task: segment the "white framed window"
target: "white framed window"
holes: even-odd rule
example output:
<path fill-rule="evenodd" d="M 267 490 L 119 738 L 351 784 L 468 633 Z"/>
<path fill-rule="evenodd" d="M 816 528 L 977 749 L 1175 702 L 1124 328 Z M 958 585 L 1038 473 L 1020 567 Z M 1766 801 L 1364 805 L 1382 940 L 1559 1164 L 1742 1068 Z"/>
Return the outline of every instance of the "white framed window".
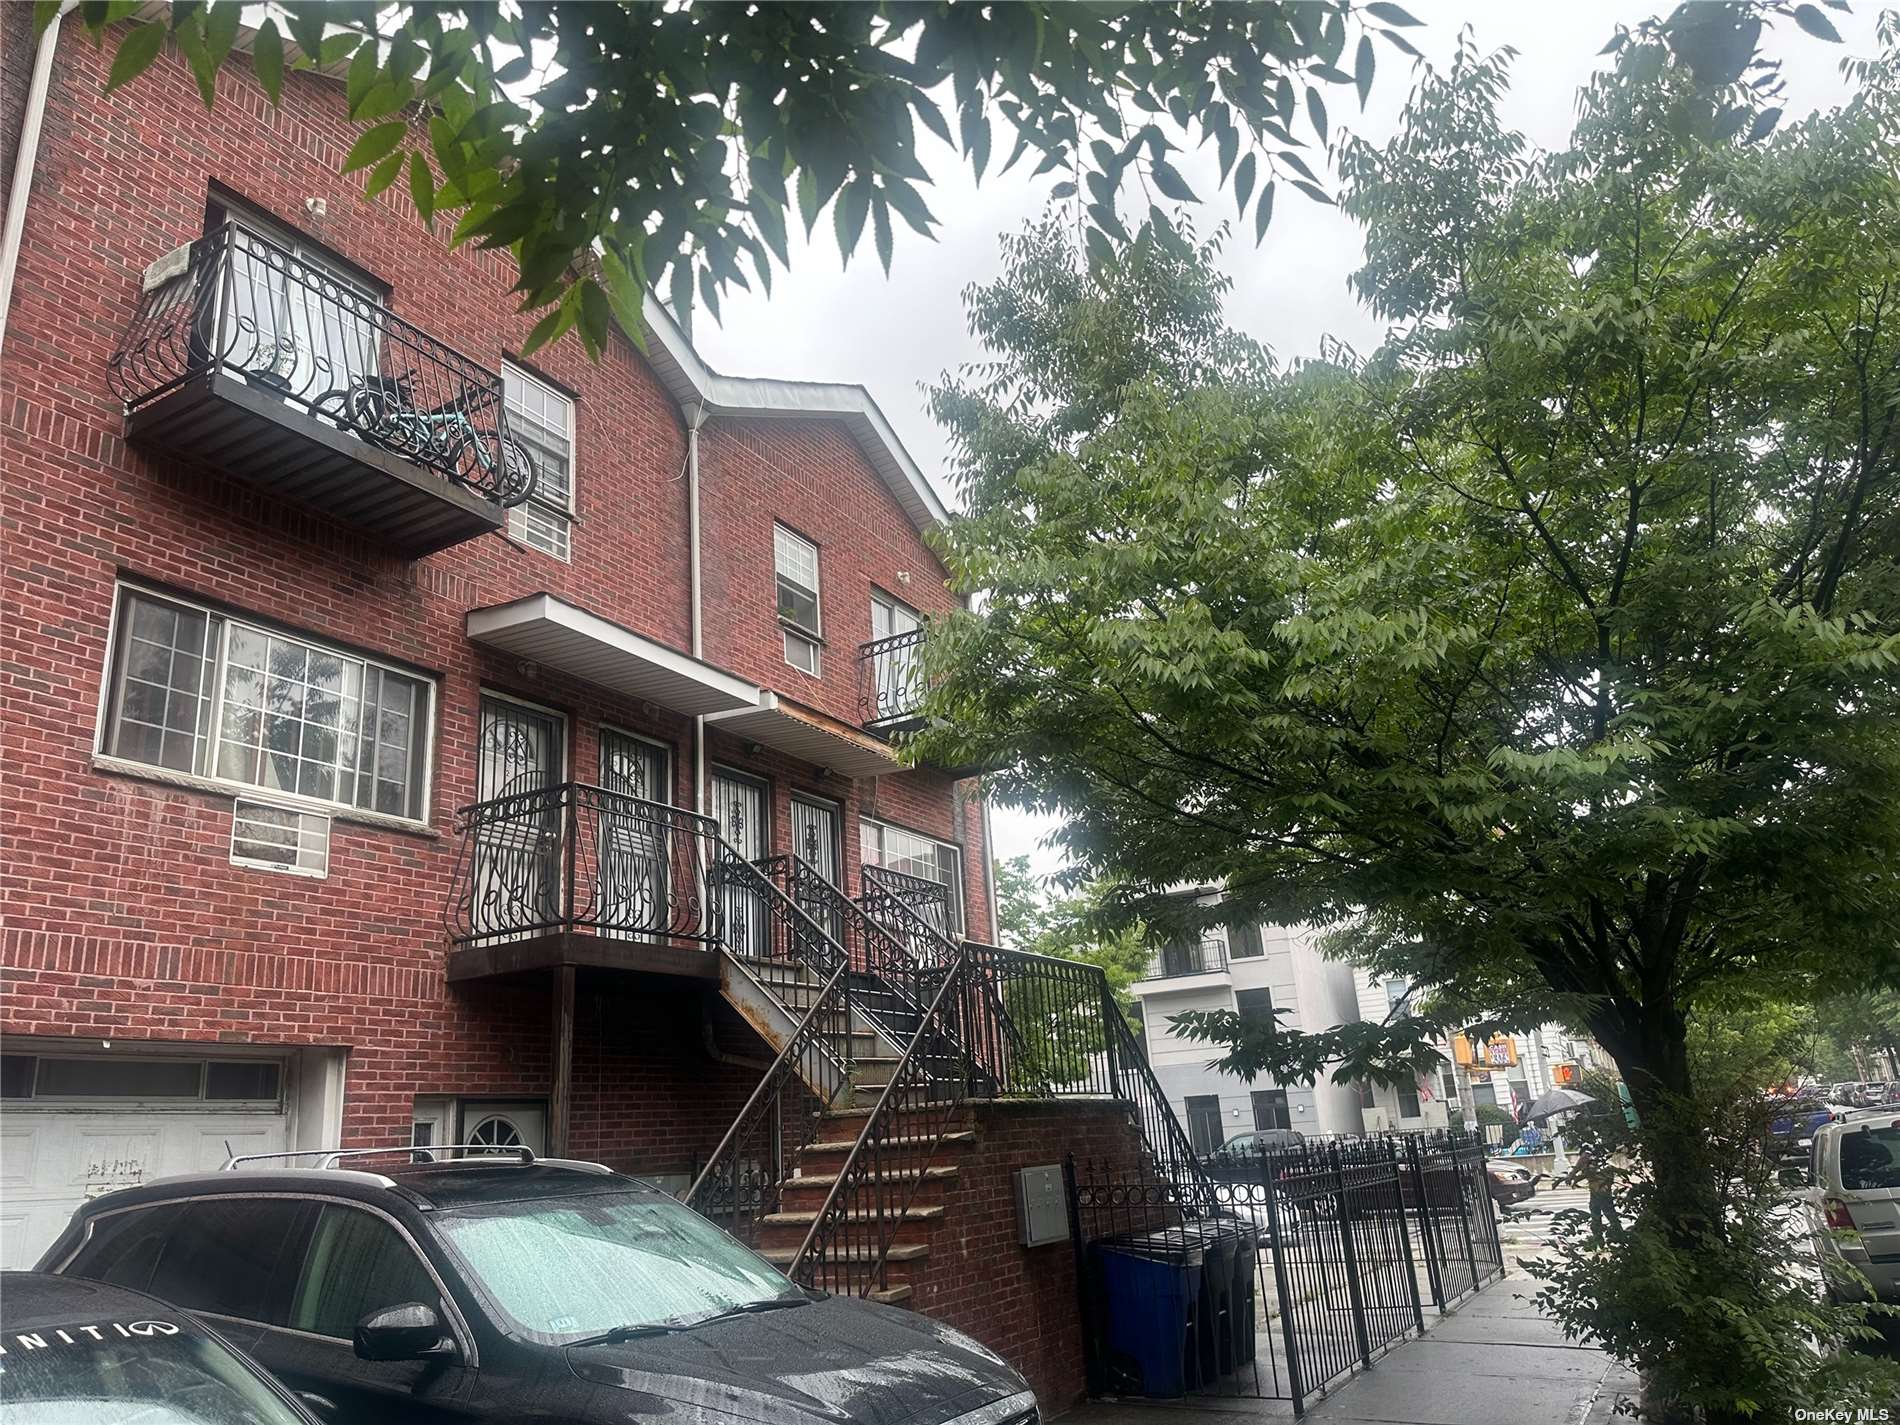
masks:
<path fill-rule="evenodd" d="M 432 681 L 331 646 L 249 623 L 176 597 L 122 584 L 118 592 L 102 705 L 99 752 L 106 757 L 192 776 L 226 787 L 267 791 L 273 804 L 289 801 L 372 812 L 409 821 L 425 822 L 435 697 Z M 234 826 L 234 854 L 242 837 Z"/>
<path fill-rule="evenodd" d="M 775 545 L 776 605 L 783 632 L 785 660 L 792 666 L 816 677 L 821 669 L 822 634 L 818 546 L 785 526 L 774 524 Z"/>
<path fill-rule="evenodd" d="M 573 458 L 575 413 L 572 399 L 514 364 L 503 362 L 505 406 L 510 436 L 528 449 L 538 475 L 534 492 L 527 500 L 508 509 L 507 533 L 517 540 L 563 561 L 570 559 L 574 496 Z"/>
<path fill-rule="evenodd" d="M 317 878 L 327 878 L 331 819 L 325 814 L 241 798 L 235 802 L 230 860 L 233 865 Z"/>
<path fill-rule="evenodd" d="M 958 935 L 964 933 L 965 921 L 961 847 L 954 843 L 942 841 L 884 822 L 863 817 L 860 824 L 860 856 L 862 864 L 878 866 L 943 885 L 946 890 L 951 933 Z"/>

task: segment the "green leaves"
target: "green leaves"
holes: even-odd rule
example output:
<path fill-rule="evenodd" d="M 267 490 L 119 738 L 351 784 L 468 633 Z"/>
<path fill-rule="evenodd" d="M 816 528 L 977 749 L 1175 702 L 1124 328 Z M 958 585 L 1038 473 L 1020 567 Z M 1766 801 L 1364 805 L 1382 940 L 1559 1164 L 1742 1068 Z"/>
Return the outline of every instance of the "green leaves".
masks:
<path fill-rule="evenodd" d="M 1793 13 L 1796 23 L 1809 34 L 1832 43 L 1841 43 L 1841 37 L 1836 28 L 1819 7 L 1810 3 L 1796 5 Z"/>
<path fill-rule="evenodd" d="M 1212 140 L 1241 217 L 1262 233 L 1271 214 L 1265 181 L 1284 171 L 1319 193 L 1318 179 L 1287 161 L 1312 129 L 1327 142 L 1325 85 L 1352 85 L 1363 105 L 1376 71 L 1370 38 L 1415 22 L 1395 5 L 1355 14 L 1344 0 L 1309 0 L 1290 12 L 1260 7 L 1008 7 L 976 23 L 967 7 L 879 9 L 845 2 L 756 7 L 557 3 L 505 11 L 474 1 L 382 7 L 284 0 L 261 15 L 251 46 L 259 86 L 280 103 L 286 68 L 316 68 L 341 81 L 342 103 L 363 129 L 347 160 L 375 194 L 402 180 L 423 216 L 453 215 L 452 241 L 521 248 L 525 290 L 537 303 L 561 303 L 600 245 L 645 250 L 645 281 L 710 308 L 734 283 L 769 282 L 772 264 L 787 262 L 786 209 L 794 205 L 809 234 L 830 207 L 835 238 L 847 259 L 870 232 L 880 263 L 893 270 L 903 251 L 897 228 L 934 237 L 925 147 L 952 145 L 979 180 L 1025 159 L 1059 197 L 1087 197 L 1075 210 L 1091 253 L 1117 260 L 1142 229 L 1150 200 L 1187 204 L 1213 197 L 1185 181 L 1173 150 Z M 209 103 L 216 74 L 239 41 L 240 0 L 171 7 L 178 45 Z M 163 31 L 134 25 L 122 38 L 112 82 L 120 86 L 155 60 Z M 430 149 L 411 160 L 390 125 L 425 104 Z M 134 10 L 130 0 L 82 6 L 78 19 L 99 34 Z M 1010 141 L 1006 163 L 994 162 L 998 139 Z"/>
<path fill-rule="evenodd" d="M 135 78 L 151 65 L 162 49 L 166 33 L 163 26 L 156 24 L 144 24 L 129 28 L 122 37 L 115 52 L 106 85 L 106 92 L 110 93 Z"/>
<path fill-rule="evenodd" d="M 392 121 L 370 128 L 360 135 L 346 155 L 342 172 L 349 173 L 379 163 L 401 143 L 407 132 L 407 125 L 401 121 Z"/>

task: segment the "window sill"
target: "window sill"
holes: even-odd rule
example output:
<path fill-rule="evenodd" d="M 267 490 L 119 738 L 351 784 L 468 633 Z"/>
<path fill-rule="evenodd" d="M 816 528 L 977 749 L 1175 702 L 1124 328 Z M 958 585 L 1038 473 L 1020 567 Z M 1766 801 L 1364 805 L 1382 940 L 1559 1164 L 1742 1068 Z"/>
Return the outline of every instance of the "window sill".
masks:
<path fill-rule="evenodd" d="M 781 614 L 777 614 L 777 620 L 782 629 L 792 632 L 805 639 L 822 649 L 828 646 L 825 638 Z"/>
<path fill-rule="evenodd" d="M 208 794 L 231 800 L 247 796 L 298 808 L 342 822 L 347 822 L 434 840 L 441 839 L 442 834 L 427 823 L 356 808 L 349 808 L 258 787 L 240 787 L 204 776 L 156 767 L 95 752 L 91 758 L 92 768 L 101 772 Z"/>

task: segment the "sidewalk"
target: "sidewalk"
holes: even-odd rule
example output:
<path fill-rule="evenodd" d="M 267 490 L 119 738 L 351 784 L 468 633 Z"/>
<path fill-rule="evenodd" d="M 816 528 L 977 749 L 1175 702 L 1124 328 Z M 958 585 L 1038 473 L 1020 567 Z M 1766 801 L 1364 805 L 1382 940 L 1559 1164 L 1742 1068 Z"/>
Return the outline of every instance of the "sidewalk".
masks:
<path fill-rule="evenodd" d="M 1446 1317 L 1428 1319 L 1425 1335 L 1397 1346 L 1369 1369 L 1336 1386 L 1326 1400 L 1310 1403 L 1304 1420 L 1329 1425 L 1469 1425 L 1487 1419 L 1507 1419 L 1515 1425 L 1591 1425 L 1611 1421 L 1618 1393 L 1634 1394 L 1635 1381 L 1598 1349 L 1565 1342 L 1557 1324 L 1541 1316 L 1530 1301 L 1537 1284 L 1520 1270 L 1514 1270 Z M 1062 1417 L 1064 1425 L 1186 1425 L 1184 1415 L 1199 1414 L 1223 1425 L 1246 1421 L 1289 1421 L 1293 1416 L 1287 1402 L 1212 1398 L 1168 1403 L 1091 1402 Z"/>

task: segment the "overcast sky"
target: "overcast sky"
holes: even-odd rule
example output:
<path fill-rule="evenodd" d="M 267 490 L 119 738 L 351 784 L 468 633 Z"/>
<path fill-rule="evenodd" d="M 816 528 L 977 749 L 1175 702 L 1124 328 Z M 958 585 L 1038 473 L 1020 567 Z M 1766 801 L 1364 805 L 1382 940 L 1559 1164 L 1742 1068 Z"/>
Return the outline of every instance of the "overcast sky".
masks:
<path fill-rule="evenodd" d="M 931 244 L 898 222 L 892 275 L 885 278 L 867 235 L 848 269 L 840 262 L 827 213 L 808 247 L 793 243 L 791 273 L 777 276 L 771 297 L 735 292 L 723 303 L 722 324 L 699 317 L 695 343 L 712 365 L 728 374 L 855 382 L 867 386 L 918 463 L 954 503 L 944 471 L 944 441 L 926 409 L 922 386 L 981 353 L 965 327 L 962 294 L 971 283 L 993 280 L 999 267 L 997 239 L 1039 213 L 1058 174 L 1029 181 L 1030 160 L 977 188 L 966 166 L 919 127 L 924 163 L 939 180 L 928 201 L 941 223 L 939 240 Z M 1282 184 L 1270 233 L 1259 247 L 1237 235 L 1228 244 L 1224 263 L 1235 279 L 1229 318 L 1284 359 L 1316 353 L 1321 337 L 1334 334 L 1365 350 L 1377 344 L 1380 326 L 1352 299 L 1345 282 L 1362 255 L 1358 229 L 1335 210 L 1306 200 Z M 1596 55 L 1619 21 L 1633 24 L 1658 11 L 1657 5 L 1416 2 L 1409 6 L 1425 25 L 1407 34 L 1433 65 L 1447 67 L 1460 29 L 1468 24 L 1483 51 L 1509 46 L 1518 52 L 1504 118 L 1540 148 L 1560 147 L 1569 133 L 1577 90 L 1603 60 Z M 1873 54 L 1877 7 L 1855 0 L 1854 13 L 1828 12 L 1846 40 L 1842 47 L 1815 41 L 1783 19 L 1765 42 L 1766 52 L 1784 60 L 1787 117 L 1839 104 L 1848 92 L 1837 67 L 1844 54 Z M 1361 114 L 1349 89 L 1328 95 L 1333 125 L 1379 142 L 1392 133 L 1413 80 L 1412 61 L 1381 41 L 1371 101 Z M 1039 843 L 1050 823 L 998 808 L 994 815 L 998 856 L 1029 854 L 1040 872 L 1058 863 Z M 1176 164 L 1203 200 L 1214 193 L 1217 169 L 1211 145 Z M 1200 227 L 1233 215 L 1231 195 L 1220 194 L 1196 216 Z"/>

